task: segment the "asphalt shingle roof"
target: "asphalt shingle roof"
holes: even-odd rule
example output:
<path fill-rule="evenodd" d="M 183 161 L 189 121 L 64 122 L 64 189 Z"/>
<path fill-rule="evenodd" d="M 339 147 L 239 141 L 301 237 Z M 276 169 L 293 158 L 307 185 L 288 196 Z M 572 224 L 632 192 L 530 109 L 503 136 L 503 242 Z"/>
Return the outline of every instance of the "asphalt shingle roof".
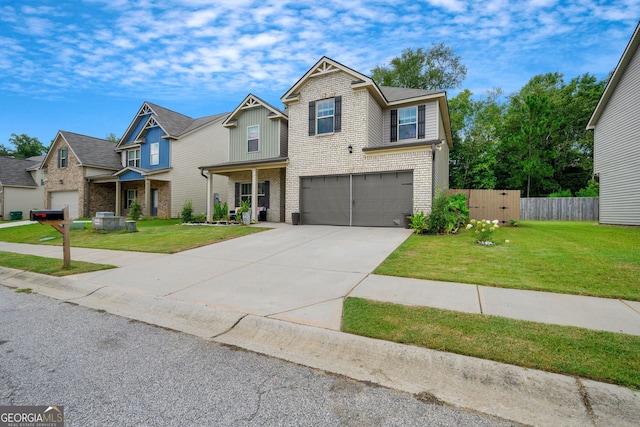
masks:
<path fill-rule="evenodd" d="M 169 135 L 173 137 L 176 137 L 182 134 L 192 123 L 195 120 L 185 115 L 173 111 L 152 103 L 146 102 L 149 107 L 155 112 L 156 120 Z"/>
<path fill-rule="evenodd" d="M 38 164 L 37 161 L 21 159 L 10 157 L 0 156 L 0 183 L 4 186 L 19 186 L 38 187 L 32 176 L 27 170 Z"/>
<path fill-rule="evenodd" d="M 92 166 L 101 167 L 114 170 L 118 170 L 122 168 L 120 155 L 115 151 L 116 143 L 106 140 L 87 136 L 65 131 L 60 132 L 83 166 Z"/>
<path fill-rule="evenodd" d="M 442 91 L 434 91 L 418 89 L 406 88 L 389 87 L 385 86 L 379 86 L 380 90 L 386 99 L 390 102 L 400 101 L 402 100 L 427 96 L 439 93 L 442 93 Z"/>

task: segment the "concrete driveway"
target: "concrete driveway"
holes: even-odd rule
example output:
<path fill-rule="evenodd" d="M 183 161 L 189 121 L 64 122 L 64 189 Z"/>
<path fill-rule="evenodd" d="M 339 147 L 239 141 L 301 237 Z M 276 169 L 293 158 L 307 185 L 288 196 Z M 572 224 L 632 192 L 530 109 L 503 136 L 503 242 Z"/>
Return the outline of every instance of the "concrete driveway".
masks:
<path fill-rule="evenodd" d="M 294 226 L 276 223 L 271 230 L 167 256 L 160 257 L 113 270 L 77 275 L 75 279 L 101 286 L 117 288 L 131 292 L 177 300 L 338 330 L 340 326 L 343 299 L 374 269 L 411 234 L 410 230 L 390 228 L 335 227 L 331 226 Z"/>

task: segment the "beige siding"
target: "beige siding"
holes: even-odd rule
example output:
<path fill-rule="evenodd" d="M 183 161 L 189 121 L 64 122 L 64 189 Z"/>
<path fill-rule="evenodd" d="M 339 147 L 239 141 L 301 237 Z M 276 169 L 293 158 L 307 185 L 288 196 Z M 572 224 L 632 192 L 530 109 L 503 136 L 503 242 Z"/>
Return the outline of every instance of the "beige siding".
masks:
<path fill-rule="evenodd" d="M 382 144 L 387 145 L 392 144 L 390 140 L 390 117 L 392 109 L 408 107 L 409 106 L 416 106 L 421 104 L 425 104 L 425 140 L 429 141 L 430 140 L 437 139 L 439 130 L 438 125 L 439 120 L 438 109 L 438 105 L 437 101 L 430 101 L 425 103 L 423 102 L 408 104 L 384 110 L 382 119 L 383 123 Z M 409 141 L 401 141 L 404 142 L 411 142 Z"/>
<path fill-rule="evenodd" d="M 280 149 L 281 141 L 280 136 L 281 132 L 280 125 L 280 120 L 271 119 L 267 118 L 270 111 L 266 108 L 261 106 L 244 110 L 238 117 L 236 126 L 230 129 L 229 134 L 230 142 L 229 161 L 248 161 L 261 159 L 278 157 L 280 154 Z M 258 152 L 247 152 L 247 126 L 260 125 L 259 146 Z"/>
<path fill-rule="evenodd" d="M 42 187 L 34 188 L 27 188 L 3 186 L 3 192 L 4 202 L 2 205 L 2 211 L 0 211 L 3 220 L 10 220 L 10 211 L 22 211 L 23 215 L 23 219 L 28 219 L 30 210 L 44 209 L 43 196 L 44 192 Z"/>
<path fill-rule="evenodd" d="M 640 121 L 640 49 L 635 53 L 624 74 L 620 80 L 596 125 L 594 135 L 594 172 L 600 175 L 600 223 L 617 224 L 640 225 L 640 199 L 637 192 L 640 185 Z"/>
<path fill-rule="evenodd" d="M 413 203 L 414 209 L 429 211 L 431 207 L 431 149 L 424 147 L 418 149 L 403 151 L 390 151 L 371 153 L 362 152 L 371 138 L 367 125 L 370 121 L 369 117 L 371 97 L 368 91 L 351 89 L 352 77 L 341 71 L 310 79 L 301 89 L 298 102 L 289 104 L 289 164 L 287 168 L 286 193 L 286 221 L 291 223 L 291 213 L 299 211 L 300 176 L 309 176 L 407 170 L 414 171 L 414 192 Z M 308 101 L 342 95 L 342 131 L 326 135 L 308 136 Z M 433 107 L 427 107 L 427 117 L 431 117 L 432 125 L 427 127 L 431 139 L 437 134 L 436 117 L 432 111 Z M 348 146 L 353 146 L 353 153 L 349 155 Z"/>
<path fill-rule="evenodd" d="M 445 190 L 449 188 L 449 148 L 446 142 L 446 136 L 440 110 L 439 107 L 437 113 L 439 123 L 438 130 L 437 139 L 444 141 L 440 146 L 440 150 L 436 150 L 435 167 L 435 180 L 434 184 L 436 189 Z"/>
<path fill-rule="evenodd" d="M 378 103 L 370 96 L 368 104 L 369 108 L 367 122 L 369 136 L 368 145 L 370 147 L 376 147 L 382 145 L 383 141 L 383 114 L 382 109 Z"/>
<path fill-rule="evenodd" d="M 176 141 L 172 141 L 171 148 L 171 171 L 162 175 L 154 175 L 152 179 L 171 180 L 171 217 L 178 217 L 186 201 L 191 200 L 193 204 L 194 213 L 206 212 L 207 190 L 207 179 L 201 175 L 201 171 L 198 167 L 205 164 L 225 163 L 228 158 L 228 130 L 221 125 L 222 121 L 218 121 L 210 124 Z M 223 203 L 226 192 L 227 178 L 216 174 L 213 178 L 213 193 L 218 193 Z"/>
<path fill-rule="evenodd" d="M 113 170 L 107 170 L 99 168 L 85 167 L 84 170 L 85 177 L 103 176 L 106 175 L 113 174 Z"/>

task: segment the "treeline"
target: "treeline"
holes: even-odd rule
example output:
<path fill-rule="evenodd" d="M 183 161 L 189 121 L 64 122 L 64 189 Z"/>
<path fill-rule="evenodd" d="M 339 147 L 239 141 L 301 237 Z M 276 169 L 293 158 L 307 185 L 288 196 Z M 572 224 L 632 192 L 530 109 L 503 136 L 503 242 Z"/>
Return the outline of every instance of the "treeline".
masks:
<path fill-rule="evenodd" d="M 549 73 L 534 76 L 516 93 L 505 95 L 499 87 L 485 94 L 474 94 L 468 90 L 463 90 L 456 96 L 449 99 L 449 109 L 454 145 L 450 155 L 450 187 L 469 189 L 503 189 L 520 190 L 523 197 L 556 195 L 571 196 L 597 196 L 598 184 L 593 179 L 593 132 L 585 130 L 587 123 L 606 85 L 607 79 L 599 80 L 589 73 L 573 78 L 567 82 L 561 73 Z M 418 88 L 430 90 L 446 90 L 460 87 L 468 70 L 450 48 L 439 42 L 426 49 L 406 49 L 387 66 L 379 66 L 372 70 L 372 77 L 379 85 Z"/>

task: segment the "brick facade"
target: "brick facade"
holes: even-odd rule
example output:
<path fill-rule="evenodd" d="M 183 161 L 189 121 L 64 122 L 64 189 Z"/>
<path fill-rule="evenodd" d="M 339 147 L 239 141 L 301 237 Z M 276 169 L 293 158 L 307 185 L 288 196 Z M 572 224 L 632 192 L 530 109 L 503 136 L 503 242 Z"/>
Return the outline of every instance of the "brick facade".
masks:
<path fill-rule="evenodd" d="M 381 142 L 369 140 L 382 132 L 372 132 L 370 128 L 381 129 L 379 106 L 366 88 L 352 89 L 353 77 L 345 72 L 338 71 L 309 78 L 299 91 L 298 101 L 288 104 L 289 122 L 289 162 L 286 172 L 286 222 L 291 222 L 291 213 L 300 211 L 300 177 L 337 174 L 356 174 L 370 172 L 399 171 L 413 171 L 414 181 L 413 210 L 431 211 L 432 180 L 432 160 L 430 147 L 404 149 L 393 149 L 371 152 L 362 152 L 365 147 L 379 146 Z M 309 102 L 342 95 L 342 131 L 329 134 L 309 136 L 308 126 L 309 110 Z M 348 153 L 350 145 L 353 153 Z"/>
<path fill-rule="evenodd" d="M 274 222 L 280 222 L 284 221 L 284 191 L 285 181 L 284 170 L 280 169 L 268 169 L 264 170 L 258 170 L 258 182 L 269 181 L 269 207 L 267 211 L 267 221 Z M 227 198 L 230 209 L 234 209 L 235 191 L 235 184 L 251 182 L 252 178 L 251 171 L 236 172 L 229 175 L 229 181 Z"/>
<path fill-rule="evenodd" d="M 44 203 L 45 209 L 51 209 L 51 193 L 61 191 L 78 191 L 78 217 L 84 217 L 88 216 L 85 202 L 86 198 L 87 185 L 84 176 L 83 167 L 78 165 L 78 160 L 75 156 L 70 148 L 62 138 L 57 138 L 54 142 L 53 147 L 50 147 L 50 154 L 43 165 L 45 170 Z M 67 148 L 67 167 L 58 167 L 58 150 Z"/>

